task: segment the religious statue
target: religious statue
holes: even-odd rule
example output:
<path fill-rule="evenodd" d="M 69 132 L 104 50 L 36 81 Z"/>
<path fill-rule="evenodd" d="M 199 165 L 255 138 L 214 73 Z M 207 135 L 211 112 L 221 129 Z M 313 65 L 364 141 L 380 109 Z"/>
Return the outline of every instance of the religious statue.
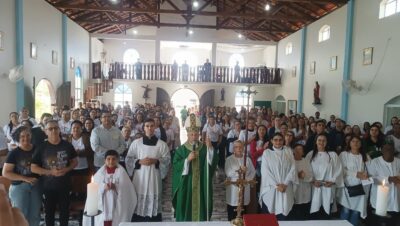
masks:
<path fill-rule="evenodd" d="M 219 100 L 224 101 L 224 99 L 225 91 L 223 87 L 221 90 L 221 99 Z"/>
<path fill-rule="evenodd" d="M 314 89 L 314 100 L 313 104 L 319 105 L 321 104 L 320 93 L 320 86 L 318 82 L 317 81 Z"/>
<path fill-rule="evenodd" d="M 151 89 L 150 90 L 149 85 L 145 85 L 147 86 L 143 86 L 141 87 L 145 89 L 143 94 L 143 98 L 146 99 L 150 98 L 149 97 L 149 94 L 148 94 Z"/>

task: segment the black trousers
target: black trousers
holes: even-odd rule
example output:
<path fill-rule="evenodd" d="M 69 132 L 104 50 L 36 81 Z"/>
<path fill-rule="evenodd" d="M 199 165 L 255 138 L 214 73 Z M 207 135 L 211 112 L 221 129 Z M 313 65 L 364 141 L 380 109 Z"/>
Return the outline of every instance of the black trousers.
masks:
<path fill-rule="evenodd" d="M 134 214 L 132 218 L 132 222 L 161 222 L 162 220 L 162 214 L 160 213 L 156 216 L 151 217 L 145 216 L 147 217 L 140 216 L 136 214 Z"/>
<path fill-rule="evenodd" d="M 277 220 L 280 221 L 285 221 L 287 220 L 287 216 L 283 215 L 284 214 L 279 214 L 277 215 L 276 216 Z M 268 209 L 268 207 L 264 204 L 266 203 L 262 202 L 262 213 L 269 214 L 271 214 Z M 289 214 L 290 216 L 290 213 Z"/>
<path fill-rule="evenodd" d="M 290 213 L 288 217 L 291 220 L 302 221 L 311 219 L 310 218 L 310 211 L 311 203 L 307 203 L 303 204 L 294 204 Z"/>
<path fill-rule="evenodd" d="M 323 207 L 321 206 L 318 212 L 311 213 L 310 216 L 311 220 L 331 220 L 331 215 L 326 213 Z M 331 206 L 332 208 L 332 205 Z"/>
<path fill-rule="evenodd" d="M 55 190 L 44 190 L 44 195 L 45 197 L 44 202 L 45 214 L 45 218 L 46 226 L 54 226 L 55 224 L 55 211 L 57 206 L 58 206 L 59 214 L 59 218 L 60 226 L 68 226 L 69 214 L 70 194 L 69 196 L 70 190 L 71 189 L 59 189 Z"/>

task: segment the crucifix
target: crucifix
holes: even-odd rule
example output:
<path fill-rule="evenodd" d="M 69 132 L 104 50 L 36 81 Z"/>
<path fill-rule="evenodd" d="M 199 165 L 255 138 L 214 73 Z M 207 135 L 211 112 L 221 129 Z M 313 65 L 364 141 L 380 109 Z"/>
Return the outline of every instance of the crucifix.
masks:
<path fill-rule="evenodd" d="M 248 185 L 254 186 L 257 182 L 254 179 L 246 180 L 246 172 L 240 168 L 237 170 L 239 178 L 235 181 L 227 180 L 224 182 L 225 186 L 231 185 L 235 185 L 238 187 L 238 191 L 239 195 L 238 205 L 236 209 L 237 215 L 235 219 L 230 222 L 234 226 L 243 226 L 242 211 L 244 209 L 243 205 L 244 201 L 244 194 L 245 186 Z M 258 94 L 256 90 L 253 91 L 249 88 L 252 86 L 248 85 L 246 91 L 242 90 L 240 94 L 247 94 L 247 107 L 246 116 L 245 139 L 247 142 L 248 138 L 248 124 L 250 105 L 249 100 L 250 102 L 250 95 L 254 94 L 254 95 Z M 244 161 L 243 165 L 246 167 L 248 151 L 247 149 L 247 145 L 245 143 L 244 150 Z"/>

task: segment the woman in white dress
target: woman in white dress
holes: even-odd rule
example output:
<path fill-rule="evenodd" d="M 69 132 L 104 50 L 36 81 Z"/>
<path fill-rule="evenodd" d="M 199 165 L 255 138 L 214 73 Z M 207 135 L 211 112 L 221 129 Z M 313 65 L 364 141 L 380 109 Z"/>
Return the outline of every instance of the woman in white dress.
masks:
<path fill-rule="evenodd" d="M 353 226 L 358 226 L 360 217 L 365 219 L 367 215 L 367 208 L 368 198 L 370 187 L 371 186 L 367 185 L 363 186 L 364 193 L 357 196 L 350 197 L 347 187 L 356 186 L 362 184 L 362 180 L 368 180 L 368 174 L 366 168 L 366 166 L 368 159 L 362 148 L 362 142 L 359 136 L 353 136 L 350 138 L 349 145 L 347 151 L 342 152 L 339 157 L 341 161 L 343 169 L 343 175 L 344 183 L 345 187 L 339 188 L 337 195 L 338 201 L 342 206 L 340 217 L 341 219 L 349 221 Z"/>
<path fill-rule="evenodd" d="M 246 172 L 246 179 L 249 180 L 254 179 L 255 175 L 255 171 L 254 167 L 250 158 L 246 158 L 246 166 L 244 166 L 244 153 L 243 155 L 244 146 L 243 142 L 239 140 L 233 141 L 234 150 L 234 154 L 230 156 L 226 159 L 225 168 L 225 173 L 228 179 L 229 179 L 233 182 L 238 179 L 238 172 L 239 168 Z M 226 189 L 226 201 L 227 205 L 228 221 L 233 220 L 236 216 L 235 210 L 238 205 L 238 187 L 235 185 L 229 185 Z M 250 185 L 246 185 L 244 192 L 244 198 L 243 202 L 245 209 L 250 202 Z"/>
<path fill-rule="evenodd" d="M 271 140 L 272 142 L 272 147 L 264 151 L 262 156 L 261 173 L 261 182 L 259 203 L 262 207 L 262 212 L 275 214 L 279 220 L 285 220 L 292 208 L 294 201 L 293 183 L 298 183 L 296 174 L 295 163 L 292 150 L 284 147 L 284 136 L 280 133 L 275 133 Z"/>
<path fill-rule="evenodd" d="M 327 150 L 327 136 L 324 134 L 317 135 L 315 144 L 313 150 L 307 154 L 306 159 L 311 163 L 312 171 L 314 177 L 312 183 L 312 195 L 310 212 L 312 219 L 321 220 L 325 220 L 330 219 L 330 214 L 336 210 L 335 201 L 336 187 L 343 187 L 342 168 L 340 160 L 338 156 L 335 152 Z"/>

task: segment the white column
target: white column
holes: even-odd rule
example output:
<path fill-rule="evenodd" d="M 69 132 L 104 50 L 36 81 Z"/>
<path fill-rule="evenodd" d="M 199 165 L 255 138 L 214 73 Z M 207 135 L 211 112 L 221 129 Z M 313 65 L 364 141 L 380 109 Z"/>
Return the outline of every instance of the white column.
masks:
<path fill-rule="evenodd" d="M 154 41 L 156 42 L 155 45 L 155 63 L 160 63 L 160 41 L 161 40 L 157 39 Z M 162 63 L 167 63 L 165 62 L 164 62 Z"/>
<path fill-rule="evenodd" d="M 217 45 L 214 41 L 212 44 L 212 49 L 211 64 L 214 66 L 216 66 L 217 58 L 216 60 L 217 50 Z"/>

